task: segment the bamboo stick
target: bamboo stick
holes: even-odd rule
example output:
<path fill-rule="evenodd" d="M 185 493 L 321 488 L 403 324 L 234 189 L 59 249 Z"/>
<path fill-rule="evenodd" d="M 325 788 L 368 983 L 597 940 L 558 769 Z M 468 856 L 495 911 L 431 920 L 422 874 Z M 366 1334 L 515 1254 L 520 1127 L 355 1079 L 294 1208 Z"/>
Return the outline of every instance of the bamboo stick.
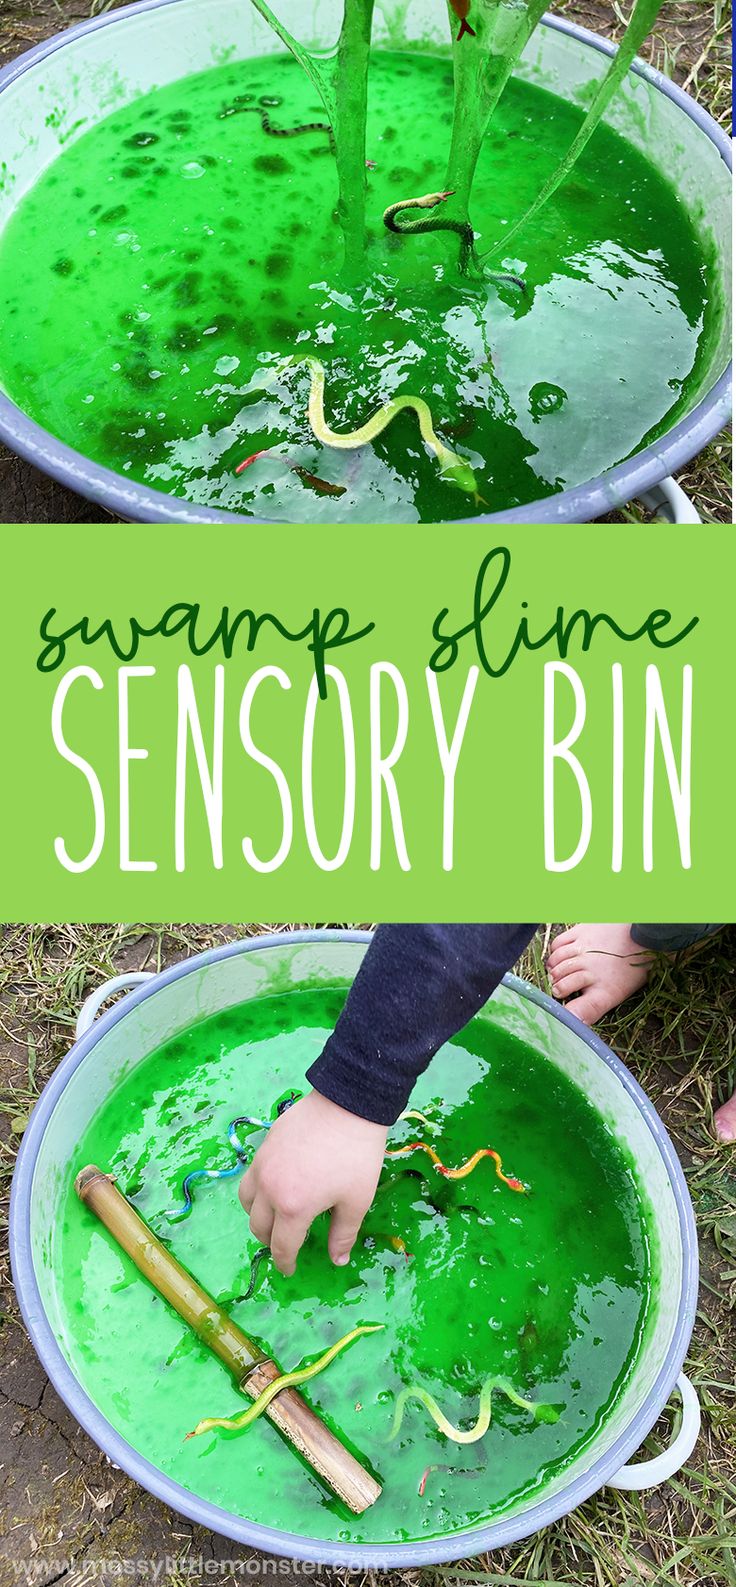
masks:
<path fill-rule="evenodd" d="M 116 1186 L 114 1179 L 92 1164 L 80 1170 L 74 1186 L 82 1202 L 93 1211 L 144 1276 L 234 1376 L 238 1388 L 254 1400 L 281 1370 L 242 1332 L 230 1317 L 162 1244 Z M 264 1413 L 339 1498 L 356 1514 L 362 1513 L 380 1497 L 381 1487 L 327 1427 L 294 1388 L 279 1392 Z"/>

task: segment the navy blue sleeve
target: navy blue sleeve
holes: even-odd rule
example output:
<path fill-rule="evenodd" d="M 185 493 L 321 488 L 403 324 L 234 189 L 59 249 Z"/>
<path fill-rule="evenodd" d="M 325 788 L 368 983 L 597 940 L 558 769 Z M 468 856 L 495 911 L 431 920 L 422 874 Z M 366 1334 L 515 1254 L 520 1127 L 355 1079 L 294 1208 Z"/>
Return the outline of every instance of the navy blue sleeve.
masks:
<path fill-rule="evenodd" d="M 377 929 L 333 1033 L 307 1075 L 314 1089 L 346 1110 L 379 1124 L 392 1124 L 406 1107 L 412 1088 L 442 1044 L 459 1031 L 482 1006 L 524 950 L 537 928 L 533 925 L 382 925 Z"/>
<path fill-rule="evenodd" d="M 667 953 L 675 953 L 693 945 L 723 929 L 721 925 L 709 924 L 632 924 L 631 935 L 634 942 L 652 952 Z"/>

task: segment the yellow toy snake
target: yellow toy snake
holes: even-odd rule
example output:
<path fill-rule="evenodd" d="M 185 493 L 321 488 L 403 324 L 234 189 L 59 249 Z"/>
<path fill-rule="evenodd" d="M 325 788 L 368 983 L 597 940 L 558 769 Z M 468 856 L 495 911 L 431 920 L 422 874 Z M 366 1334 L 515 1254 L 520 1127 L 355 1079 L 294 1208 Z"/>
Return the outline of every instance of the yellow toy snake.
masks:
<path fill-rule="evenodd" d="M 262 1415 L 276 1395 L 288 1388 L 296 1386 L 308 1381 L 326 1368 L 338 1354 L 360 1336 L 381 1330 L 385 1324 L 358 1326 L 334 1344 L 315 1363 L 281 1375 L 268 1384 L 251 1406 L 236 1418 L 205 1418 L 198 1423 L 194 1430 L 186 1435 L 187 1439 L 198 1436 L 215 1428 L 241 1432 Z"/>
<path fill-rule="evenodd" d="M 416 1400 L 428 1410 L 441 1433 L 455 1442 L 467 1444 L 476 1442 L 485 1436 L 491 1424 L 492 1410 L 492 1398 L 494 1391 L 502 1392 L 512 1404 L 527 1411 L 538 1422 L 555 1423 L 559 1418 L 559 1412 L 551 1405 L 528 1400 L 519 1395 L 505 1377 L 488 1376 L 481 1387 L 478 1419 L 474 1426 L 466 1430 L 458 1428 L 448 1420 L 428 1391 L 419 1385 L 414 1385 L 403 1390 L 397 1400 L 394 1421 L 390 1438 L 395 1439 L 399 1433 L 407 1403 L 411 1400 Z"/>
<path fill-rule="evenodd" d="M 430 407 L 423 398 L 408 395 L 396 397 L 378 409 L 367 422 L 354 430 L 343 433 L 336 432 L 327 424 L 324 408 L 326 373 L 323 364 L 314 357 L 294 355 L 276 367 L 269 378 L 276 379 L 292 368 L 304 363 L 312 374 L 308 406 L 308 418 L 315 437 L 325 446 L 341 450 L 354 450 L 372 442 L 389 426 L 399 413 L 409 410 L 416 412 L 422 439 L 438 460 L 441 477 L 446 483 L 471 495 L 476 503 L 480 502 L 474 471 L 467 461 L 444 444 L 435 432 Z M 239 466 L 238 473 L 262 456 L 262 451 Z"/>

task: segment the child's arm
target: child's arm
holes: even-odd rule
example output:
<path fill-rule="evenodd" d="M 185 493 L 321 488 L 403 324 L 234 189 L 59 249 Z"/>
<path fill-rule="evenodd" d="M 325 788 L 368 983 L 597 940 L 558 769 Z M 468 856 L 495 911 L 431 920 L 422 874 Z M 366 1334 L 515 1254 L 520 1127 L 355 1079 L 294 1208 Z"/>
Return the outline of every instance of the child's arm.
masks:
<path fill-rule="evenodd" d="M 298 1252 L 316 1215 L 332 1211 L 328 1251 L 338 1266 L 347 1262 L 361 1223 L 374 1197 L 383 1159 L 387 1130 L 406 1106 L 414 1084 L 441 1045 L 465 1025 L 484 1003 L 530 941 L 534 925 L 396 925 L 378 927 L 333 1034 L 307 1075 L 315 1090 L 278 1118 L 241 1182 L 240 1196 L 255 1236 L 271 1247 L 276 1265 L 285 1273 L 293 1272 Z"/>

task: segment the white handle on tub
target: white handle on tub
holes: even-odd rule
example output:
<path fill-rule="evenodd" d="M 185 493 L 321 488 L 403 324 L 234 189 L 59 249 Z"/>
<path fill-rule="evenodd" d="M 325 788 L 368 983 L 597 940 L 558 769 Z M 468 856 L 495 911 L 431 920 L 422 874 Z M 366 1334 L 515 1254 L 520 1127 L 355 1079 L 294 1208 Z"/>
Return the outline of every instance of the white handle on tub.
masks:
<path fill-rule="evenodd" d="M 676 1386 L 682 1399 L 682 1420 L 680 1430 L 669 1448 L 659 1455 L 647 1461 L 624 1466 L 607 1484 L 613 1488 L 636 1491 L 656 1486 L 672 1477 L 690 1457 L 699 1436 L 701 1424 L 701 1410 L 696 1392 L 685 1374 L 680 1373 Z"/>
<path fill-rule="evenodd" d="M 686 494 L 670 475 L 651 489 L 640 494 L 639 499 L 648 510 L 656 512 L 667 521 L 673 523 L 691 523 L 700 524 L 701 520 L 694 506 Z"/>
<path fill-rule="evenodd" d="M 77 1021 L 75 1035 L 77 1040 L 90 1029 L 103 1004 L 116 992 L 130 989 L 149 980 L 154 972 L 142 972 L 125 973 L 110 979 L 87 997 L 81 1008 Z"/>

